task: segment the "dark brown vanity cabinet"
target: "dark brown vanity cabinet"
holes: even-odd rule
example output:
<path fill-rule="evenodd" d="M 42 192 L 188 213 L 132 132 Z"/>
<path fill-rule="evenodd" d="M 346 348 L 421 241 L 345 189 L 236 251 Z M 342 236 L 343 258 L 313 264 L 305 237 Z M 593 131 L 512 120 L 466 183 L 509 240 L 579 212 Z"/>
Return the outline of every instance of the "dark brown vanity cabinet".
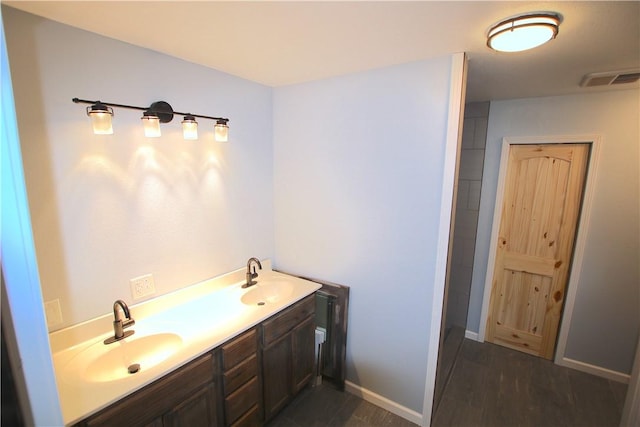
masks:
<path fill-rule="evenodd" d="M 261 425 L 260 419 L 261 401 L 261 391 L 259 375 L 258 335 L 255 328 L 223 345 L 221 350 L 223 371 L 224 417 L 225 426 L 244 427 Z"/>
<path fill-rule="evenodd" d="M 77 424 L 77 426 L 95 427 L 130 426 L 172 427 L 208 427 L 220 425 L 220 413 L 216 390 L 215 374 L 218 370 L 216 353 L 212 352 L 204 355 L 173 372 Z"/>
<path fill-rule="evenodd" d="M 262 366 L 263 388 L 264 420 L 268 421 L 279 411 L 290 402 L 293 397 L 312 379 L 314 370 L 315 310 L 315 296 L 312 294 L 262 323 L 261 327 L 262 335 Z"/>
<path fill-rule="evenodd" d="M 174 427 L 216 427 L 220 426 L 243 427 L 261 426 L 286 405 L 312 379 L 314 371 L 315 309 L 315 294 L 312 294 L 213 350 L 149 385 L 76 424 L 83 427 L 115 426 Z"/>

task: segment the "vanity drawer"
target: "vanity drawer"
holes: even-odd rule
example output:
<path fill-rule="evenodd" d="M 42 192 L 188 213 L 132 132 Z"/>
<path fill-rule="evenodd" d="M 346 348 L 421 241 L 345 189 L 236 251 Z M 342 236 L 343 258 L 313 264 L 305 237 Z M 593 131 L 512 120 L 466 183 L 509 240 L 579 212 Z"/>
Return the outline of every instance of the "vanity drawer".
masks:
<path fill-rule="evenodd" d="M 259 398 L 259 385 L 257 377 L 255 377 L 242 386 L 230 395 L 225 398 L 225 417 L 228 425 L 233 423 L 252 407 L 257 405 Z"/>
<path fill-rule="evenodd" d="M 315 293 L 304 299 L 281 312 L 263 323 L 263 345 L 267 346 L 291 330 L 315 312 Z"/>
<path fill-rule="evenodd" d="M 241 336 L 235 339 L 231 342 L 223 345 L 222 350 L 223 370 L 226 371 L 232 368 L 244 360 L 257 352 L 257 339 L 256 330 L 252 329 Z"/>
<path fill-rule="evenodd" d="M 230 394 L 253 377 L 258 376 L 258 361 L 254 352 L 254 354 L 233 368 L 223 373 L 225 396 Z"/>
<path fill-rule="evenodd" d="M 258 405 L 254 405 L 253 407 L 232 424 L 231 427 L 250 427 L 261 426 L 259 409 Z"/>

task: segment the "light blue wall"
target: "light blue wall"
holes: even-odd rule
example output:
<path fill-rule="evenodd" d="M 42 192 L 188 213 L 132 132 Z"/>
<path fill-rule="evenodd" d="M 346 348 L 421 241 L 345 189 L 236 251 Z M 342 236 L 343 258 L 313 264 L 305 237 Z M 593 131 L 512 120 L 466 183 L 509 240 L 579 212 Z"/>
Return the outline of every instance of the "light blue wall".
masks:
<path fill-rule="evenodd" d="M 418 412 L 422 411 L 429 333 L 429 325 L 443 177 L 443 164 L 450 82 L 451 57 L 443 57 L 320 81 L 274 89 L 274 197 L 276 248 L 275 266 L 280 269 L 351 286 L 347 348 L 347 380 Z"/>
<path fill-rule="evenodd" d="M 234 76 L 28 14 L 3 5 L 3 16 L 7 37 L 26 180 L 44 301 L 59 299 L 64 321 L 52 328 L 57 329 L 109 313 L 114 300 L 123 299 L 132 304 L 129 279 L 152 272 L 158 296 L 242 267 L 249 257 L 272 258 L 274 249 L 273 224 L 272 89 Z M 163 126 L 161 138 L 144 138 L 140 119 L 142 111 L 115 109 L 113 135 L 94 135 L 84 105 L 71 102 L 72 97 L 143 106 L 159 100 L 168 101 L 176 111 L 230 118 L 230 142 L 217 144 L 213 139 L 213 121 L 199 119 L 199 141 L 183 140 L 179 115 Z"/>
<path fill-rule="evenodd" d="M 112 300 L 129 297 L 129 278 L 153 272 L 159 295 L 242 266 L 249 256 L 272 257 L 276 268 L 351 285 L 347 379 L 420 414 L 423 406 L 439 221 L 452 60 L 449 56 L 300 85 L 273 89 L 157 53 L 46 20 L 3 6 L 12 66 L 27 185 L 44 300 L 60 299 L 66 326 L 107 313 Z M 83 106 L 71 103 L 73 97 L 143 105 L 163 98 L 177 110 L 230 117 L 230 143 L 215 144 L 208 129 L 199 142 L 183 141 L 177 120 L 162 127 L 163 137 L 152 140 L 143 138 L 138 111 L 115 110 L 113 136 L 94 136 Z M 202 120 L 201 129 L 211 125 Z"/>
<path fill-rule="evenodd" d="M 479 331 L 480 318 L 498 176 L 502 137 L 591 134 L 602 135 L 602 144 L 590 221 L 588 225 L 586 246 L 568 338 L 565 356 L 570 359 L 626 374 L 630 373 L 640 324 L 640 155 L 639 151 L 640 131 L 639 90 L 623 90 L 579 95 L 491 102 L 486 149 L 476 251 L 467 328 L 472 331 Z"/>

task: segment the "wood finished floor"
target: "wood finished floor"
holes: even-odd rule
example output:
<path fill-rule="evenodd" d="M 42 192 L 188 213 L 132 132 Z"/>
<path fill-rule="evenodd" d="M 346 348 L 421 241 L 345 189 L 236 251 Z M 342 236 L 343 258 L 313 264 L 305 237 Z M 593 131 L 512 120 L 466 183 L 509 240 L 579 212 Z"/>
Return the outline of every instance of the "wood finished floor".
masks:
<path fill-rule="evenodd" d="M 323 427 L 327 426 L 336 427 L 346 426 L 353 427 L 367 427 L 371 426 L 388 427 L 416 427 L 413 423 L 361 399 L 350 393 L 338 391 L 331 385 L 322 384 L 316 387 L 306 389 L 288 406 L 269 423 L 266 427 Z"/>
<path fill-rule="evenodd" d="M 465 339 L 463 343 L 450 378 L 432 424 L 436 427 L 447 426 L 524 426 L 618 427 L 628 387 L 624 384 L 556 365 L 552 362 L 499 346 Z"/>
<path fill-rule="evenodd" d="M 432 427 L 459 426 L 511 427 L 515 426 L 618 427 L 626 393 L 626 385 L 556 365 L 548 361 L 487 343 L 480 343 L 465 339 L 463 343 L 445 391 L 432 423 Z M 340 392 L 327 384 L 318 387 L 306 389 L 270 423 L 267 427 L 307 427 L 336 426 L 414 427 L 412 423 L 346 392 Z"/>

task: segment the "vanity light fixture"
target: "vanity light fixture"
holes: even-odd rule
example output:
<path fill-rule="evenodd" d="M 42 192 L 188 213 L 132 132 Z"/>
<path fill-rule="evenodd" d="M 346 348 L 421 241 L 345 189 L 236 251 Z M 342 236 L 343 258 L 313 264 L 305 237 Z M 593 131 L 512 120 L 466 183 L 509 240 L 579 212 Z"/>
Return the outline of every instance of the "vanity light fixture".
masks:
<path fill-rule="evenodd" d="M 497 51 L 506 52 L 518 52 L 534 48 L 556 38 L 558 32 L 561 19 L 559 14 L 551 12 L 539 12 L 520 15 L 506 19 L 492 26 L 487 35 L 487 46 Z"/>
<path fill-rule="evenodd" d="M 91 104 L 87 109 L 87 115 L 92 118 L 94 134 L 113 134 L 112 122 L 113 112 L 113 108 L 121 108 L 138 110 L 143 111 L 142 119 L 144 128 L 145 136 L 150 137 L 157 137 L 161 136 L 160 124 L 171 122 L 175 114 L 185 116 L 182 122 L 184 139 L 191 140 L 198 139 L 197 130 L 198 125 L 196 118 L 215 120 L 214 131 L 214 139 L 219 142 L 228 142 L 228 118 L 216 117 L 174 111 L 170 104 L 164 101 L 158 101 L 153 103 L 148 107 L 143 107 L 121 104 L 111 103 L 73 98 L 72 102 L 77 103 Z"/>

